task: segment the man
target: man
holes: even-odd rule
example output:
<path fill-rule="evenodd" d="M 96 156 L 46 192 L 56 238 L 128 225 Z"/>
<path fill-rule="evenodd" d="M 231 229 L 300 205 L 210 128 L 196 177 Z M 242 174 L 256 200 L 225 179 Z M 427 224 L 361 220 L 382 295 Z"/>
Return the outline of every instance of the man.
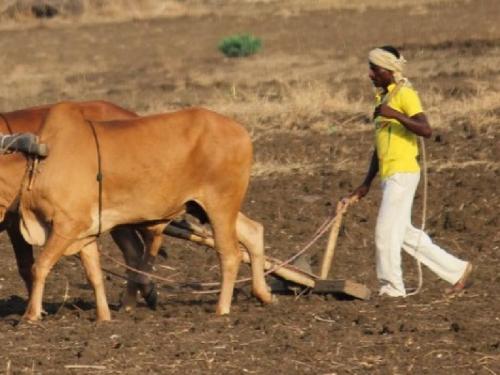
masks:
<path fill-rule="evenodd" d="M 380 282 L 379 294 L 394 297 L 402 297 L 406 296 L 401 267 L 401 248 L 427 266 L 441 278 L 454 285 L 446 291 L 452 293 L 460 291 L 469 285 L 472 268 L 472 264 L 459 259 L 434 244 L 426 233 L 412 226 L 411 221 L 411 212 L 415 193 L 420 177 L 420 169 L 417 159 L 418 153 L 417 136 L 428 138 L 432 135 L 432 130 L 424 113 L 417 93 L 403 74 L 404 59 L 397 49 L 391 46 L 385 46 L 369 51 L 369 76 L 377 90 L 375 111 L 373 116 L 375 124 L 375 150 L 372 156 L 370 166 L 364 181 L 352 194 L 360 199 L 366 195 L 375 176 L 381 174 L 383 196 L 377 220 L 375 234 L 377 276 Z"/>

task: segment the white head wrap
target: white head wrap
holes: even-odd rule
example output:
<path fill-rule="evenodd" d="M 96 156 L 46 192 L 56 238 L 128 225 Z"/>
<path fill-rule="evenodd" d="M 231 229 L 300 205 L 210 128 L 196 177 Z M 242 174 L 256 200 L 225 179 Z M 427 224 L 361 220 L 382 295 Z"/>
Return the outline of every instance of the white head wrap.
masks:
<path fill-rule="evenodd" d="M 370 63 L 391 71 L 394 73 L 393 75 L 396 83 L 400 83 L 400 81 L 408 81 L 403 75 L 404 66 L 406 61 L 402 55 L 398 58 L 392 53 L 380 48 L 375 48 L 369 52 L 368 58 Z"/>

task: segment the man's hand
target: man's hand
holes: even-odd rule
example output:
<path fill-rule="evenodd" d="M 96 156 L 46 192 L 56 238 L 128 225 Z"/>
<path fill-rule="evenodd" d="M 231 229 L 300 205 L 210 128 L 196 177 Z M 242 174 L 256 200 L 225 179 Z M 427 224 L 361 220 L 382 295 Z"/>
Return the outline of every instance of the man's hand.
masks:
<path fill-rule="evenodd" d="M 429 138 L 432 134 L 432 130 L 424 113 L 419 113 L 411 117 L 409 117 L 398 111 L 397 111 L 385 104 L 381 104 L 375 108 L 374 115 L 374 119 L 378 116 L 382 116 L 389 119 L 394 119 L 398 121 L 409 130 L 419 136 L 424 136 L 422 137 Z"/>
<path fill-rule="evenodd" d="M 352 197 L 356 196 L 359 200 L 360 199 L 367 195 L 369 191 L 370 187 L 370 186 L 366 184 L 362 184 L 358 188 L 357 187 L 351 195 L 351 197 Z"/>
<path fill-rule="evenodd" d="M 386 104 L 381 104 L 375 108 L 374 115 L 374 119 L 378 116 L 382 116 L 386 118 L 389 118 L 399 120 L 400 118 L 401 113 L 400 112 L 395 110 Z"/>

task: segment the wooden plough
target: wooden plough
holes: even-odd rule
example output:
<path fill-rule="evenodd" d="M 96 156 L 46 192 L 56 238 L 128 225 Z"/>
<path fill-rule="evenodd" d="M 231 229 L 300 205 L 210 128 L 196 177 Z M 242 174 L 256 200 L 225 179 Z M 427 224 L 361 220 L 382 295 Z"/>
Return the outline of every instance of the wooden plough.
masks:
<path fill-rule="evenodd" d="M 322 294 L 342 294 L 365 300 L 370 299 L 371 293 L 369 289 L 363 285 L 347 279 L 337 279 L 333 280 L 327 279 L 328 274 L 331 268 L 336 244 L 343 216 L 349 205 L 356 202 L 358 198 L 349 198 L 338 203 L 335 217 L 333 221 L 328 242 L 322 261 L 320 275 L 316 275 L 301 267 L 291 264 L 266 256 L 265 269 L 266 270 L 286 282 L 281 283 L 281 287 L 273 288 L 273 292 L 280 292 L 291 291 L 294 286 L 297 287 L 309 288 L 312 292 Z M 187 240 L 214 248 L 214 240 L 211 231 L 204 227 L 182 220 L 184 221 L 172 221 L 163 232 L 170 236 Z M 243 262 L 249 264 L 250 262 L 250 257 L 246 250 L 242 248 Z"/>

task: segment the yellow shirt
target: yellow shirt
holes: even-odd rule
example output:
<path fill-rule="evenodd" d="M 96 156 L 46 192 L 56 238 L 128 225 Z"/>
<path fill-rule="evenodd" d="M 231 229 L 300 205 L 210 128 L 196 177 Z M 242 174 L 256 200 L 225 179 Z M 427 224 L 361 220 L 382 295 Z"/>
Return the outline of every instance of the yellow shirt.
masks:
<path fill-rule="evenodd" d="M 418 153 L 417 136 L 413 133 L 405 128 L 399 121 L 379 116 L 375 119 L 376 132 L 375 137 L 377 154 L 379 163 L 379 172 L 382 180 L 396 173 L 403 172 L 418 172 L 420 169 L 417 159 Z M 399 87 L 392 95 L 391 92 L 396 88 L 396 84 L 390 84 L 388 88 L 389 99 L 387 103 L 391 108 L 404 114 L 409 117 L 411 117 L 419 113 L 423 112 L 421 103 L 417 92 L 412 88 L 408 86 Z M 377 94 L 376 101 L 377 107 L 385 98 Z"/>

